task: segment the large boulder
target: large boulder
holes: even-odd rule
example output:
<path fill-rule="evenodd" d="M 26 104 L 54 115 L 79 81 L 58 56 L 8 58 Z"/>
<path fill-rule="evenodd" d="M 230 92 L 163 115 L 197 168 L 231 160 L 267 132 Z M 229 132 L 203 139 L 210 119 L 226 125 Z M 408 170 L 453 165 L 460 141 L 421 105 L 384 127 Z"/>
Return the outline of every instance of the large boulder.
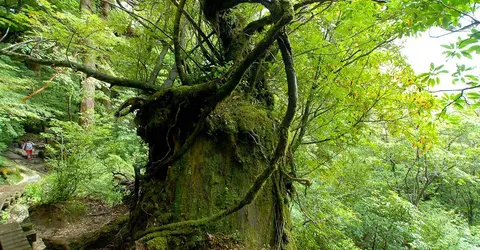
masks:
<path fill-rule="evenodd" d="M 12 222 L 16 222 L 20 223 L 24 221 L 25 219 L 29 217 L 29 215 L 28 206 L 23 204 L 16 204 L 10 207 L 10 216 L 9 221 Z"/>

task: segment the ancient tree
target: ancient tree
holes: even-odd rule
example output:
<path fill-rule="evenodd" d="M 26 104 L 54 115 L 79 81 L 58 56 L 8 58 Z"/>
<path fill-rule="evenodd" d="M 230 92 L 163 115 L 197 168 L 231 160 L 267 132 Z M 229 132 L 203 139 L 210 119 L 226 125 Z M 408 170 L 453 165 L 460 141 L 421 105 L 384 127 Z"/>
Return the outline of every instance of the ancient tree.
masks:
<path fill-rule="evenodd" d="M 247 248 L 273 247 L 277 249 L 289 248 L 293 240 L 289 235 L 289 194 L 293 181 L 309 182 L 295 178 L 295 172 L 289 163 L 292 159 L 287 152 L 291 152 L 292 142 L 289 138 L 289 129 L 296 112 L 297 102 L 297 82 L 292 49 L 289 39 L 291 23 L 306 18 L 305 13 L 315 10 L 319 13 L 332 5 L 335 1 L 317 0 L 294 1 L 286 0 L 206 0 L 200 1 L 172 0 L 161 3 L 171 6 L 174 13 L 171 32 L 134 13 L 121 2 L 113 3 L 101 1 L 107 7 L 105 16 L 113 11 L 124 11 L 134 19 L 136 24 L 148 27 L 164 48 L 158 56 L 158 61 L 149 77 L 129 79 L 113 76 L 97 70 L 87 57 L 82 64 L 69 60 L 52 60 L 1 50 L 0 53 L 17 59 L 49 66 L 70 68 L 114 86 L 141 90 L 139 96 L 126 101 L 118 111 L 117 116 L 135 113 L 138 133 L 149 146 L 148 164 L 137 171 L 135 201 L 131 209 L 129 230 L 134 240 L 161 247 L 197 248 L 204 244 L 202 240 L 205 235 L 237 235 Z M 267 75 L 270 68 L 280 62 L 285 75 L 287 103 L 283 118 L 278 119 L 271 112 L 274 102 Z M 161 84 L 157 79 L 167 53 L 174 54 L 174 64 L 168 65 L 169 77 Z M 245 7 L 257 7 L 257 20 L 247 22 L 236 12 Z M 82 8 L 88 8 L 87 1 L 82 1 Z M 194 41 L 187 41 L 190 36 Z"/>

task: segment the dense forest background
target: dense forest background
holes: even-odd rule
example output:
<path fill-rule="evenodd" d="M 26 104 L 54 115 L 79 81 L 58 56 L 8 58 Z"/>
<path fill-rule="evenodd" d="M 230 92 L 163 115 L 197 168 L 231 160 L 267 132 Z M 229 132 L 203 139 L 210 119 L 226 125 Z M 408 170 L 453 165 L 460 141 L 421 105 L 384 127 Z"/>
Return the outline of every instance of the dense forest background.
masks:
<path fill-rule="evenodd" d="M 109 205 L 126 204 L 129 208 L 128 219 L 109 230 L 116 230 L 115 248 L 160 249 L 399 249 L 480 249 L 480 213 L 479 153 L 480 129 L 478 109 L 480 97 L 478 69 L 469 66 L 473 57 L 480 52 L 478 9 L 478 0 L 386 1 L 362 0 L 343 1 L 315 0 L 166 1 L 148 0 L 134 1 L 6 0 L 0 3 L 0 152 L 5 152 L 28 134 L 44 140 L 48 171 L 41 181 L 27 187 L 25 202 L 33 207 L 43 204 L 77 204 L 87 197 Z M 462 38 L 444 46 L 446 59 L 456 57 L 465 62 L 453 72 L 446 71 L 440 61 L 432 63 L 429 71 L 416 76 L 401 52 L 401 40 L 427 31 L 430 27 L 442 27 L 450 37 L 462 33 Z M 437 89 L 444 74 L 453 78 L 451 90 Z M 2 170 L 1 184 L 13 184 L 19 178 Z M 0 165 L 8 166 L 8 159 L 0 156 Z M 8 213 L 2 212 L 3 221 L 8 219 Z"/>

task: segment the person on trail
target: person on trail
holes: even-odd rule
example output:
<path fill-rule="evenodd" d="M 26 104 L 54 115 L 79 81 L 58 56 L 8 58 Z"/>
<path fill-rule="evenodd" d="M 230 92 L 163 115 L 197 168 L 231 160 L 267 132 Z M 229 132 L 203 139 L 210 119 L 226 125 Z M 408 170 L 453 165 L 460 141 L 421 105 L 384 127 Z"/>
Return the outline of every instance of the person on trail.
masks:
<path fill-rule="evenodd" d="M 32 157 L 33 148 L 34 144 L 30 141 L 27 141 L 27 142 L 23 144 L 23 151 L 24 149 L 27 155 L 27 160 L 32 160 L 33 156 Z"/>

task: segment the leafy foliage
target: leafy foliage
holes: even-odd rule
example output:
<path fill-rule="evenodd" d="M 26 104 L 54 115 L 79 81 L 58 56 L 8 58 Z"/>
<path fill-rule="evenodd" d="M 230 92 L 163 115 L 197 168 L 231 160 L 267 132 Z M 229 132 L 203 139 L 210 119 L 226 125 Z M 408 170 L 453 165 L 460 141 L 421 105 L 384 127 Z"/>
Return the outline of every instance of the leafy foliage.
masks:
<path fill-rule="evenodd" d="M 51 141 L 46 152 L 50 155 L 46 162 L 51 166 L 51 171 L 41 185 L 42 197 L 41 203 L 55 203 L 65 201 L 74 196 L 82 197 L 86 196 L 103 200 L 112 203 L 119 203 L 123 196 L 123 190 L 118 187 L 119 183 L 115 178 L 115 173 L 121 173 L 133 179 L 133 167 L 142 163 L 146 151 L 139 138 L 135 136 L 131 128 L 110 119 L 99 119 L 101 123 L 90 128 L 83 128 L 76 123 L 59 121 L 54 121 L 48 132 L 44 136 Z"/>
<path fill-rule="evenodd" d="M 456 72 L 448 72 L 443 65 L 430 64 L 430 71 L 416 76 L 403 57 L 395 39 L 416 35 L 434 26 L 453 32 L 468 31 L 468 35 L 444 47 L 446 56 L 470 59 L 480 52 L 478 22 L 474 16 L 476 1 L 441 0 L 429 1 L 377 1 L 357 0 L 353 1 L 310 1 L 319 4 L 296 9 L 296 17 L 286 30 L 291 40 L 298 83 L 299 108 L 290 131 L 287 165 L 280 170 L 289 174 L 293 183 L 290 194 L 293 233 L 298 249 L 475 249 L 480 247 L 478 232 L 480 196 L 478 154 L 479 125 L 476 112 L 480 95 L 472 91 L 480 86 L 473 67 L 458 65 Z M 26 65 L 0 55 L 0 152 L 31 127 L 40 124 L 48 128 L 43 135 L 49 140 L 47 162 L 52 170 L 40 184 L 29 188 L 27 192 L 41 203 L 63 202 L 72 198 L 88 196 L 114 203 L 120 202 L 123 194 L 113 173 L 121 173 L 129 178 L 133 177 L 133 166 L 144 166 L 146 148 L 135 134 L 132 116 L 113 121 L 113 110 L 125 102 L 144 102 L 162 94 L 147 97 L 145 92 L 114 88 L 110 97 L 105 90 L 110 84 L 97 81 L 95 101 L 107 101 L 109 105 L 96 105 L 96 122 L 87 129 L 77 124 L 80 95 L 79 82 L 83 78 L 71 70 L 43 67 L 32 71 L 35 65 Z M 8 28 L 21 35 L 7 37 L 14 45 L 0 43 L 0 47 L 47 59 L 64 60 L 79 63 L 89 56 L 95 59 L 98 72 L 148 82 L 152 87 L 181 85 L 180 81 L 169 78 L 177 70 L 172 42 L 175 2 L 140 1 L 126 8 L 118 1 L 107 18 L 96 13 L 82 12 L 73 1 L 23 1 L 20 7 L 7 0 L 0 10 L 0 28 Z M 227 50 L 215 33 L 219 29 L 201 14 L 199 1 L 187 6 L 184 15 L 199 18 L 181 25 L 182 56 L 190 59 L 183 65 L 191 78 L 201 82 L 223 82 L 238 64 L 236 57 L 248 53 L 254 43 L 261 40 L 266 26 L 249 35 L 250 40 L 229 57 L 235 58 L 221 63 L 214 48 Z M 256 62 L 255 86 L 249 86 L 251 79 L 243 79 L 231 98 L 247 104 L 265 102 L 267 107 L 257 112 L 279 119 L 287 108 L 287 86 L 277 48 L 269 48 L 268 56 Z M 268 16 L 265 7 L 252 4 L 224 12 L 232 26 L 231 34 L 241 33 L 242 27 Z M 468 86 L 438 99 L 427 90 L 439 84 L 443 74 L 451 74 L 455 82 Z M 247 124 L 254 142 L 262 147 L 254 132 L 255 121 L 247 115 L 236 116 L 236 124 Z M 52 84 L 24 103 L 20 100 L 46 83 Z M 170 153 L 170 129 L 175 127 L 181 109 L 179 104 L 174 124 L 168 129 L 166 141 Z M 151 125 L 173 111 L 165 109 L 165 113 L 152 115 Z M 201 40 L 202 31 L 214 38 Z M 464 110 L 446 111 L 450 105 Z M 177 137 L 172 136 L 172 145 L 177 143 Z M 178 137 L 183 137 L 185 132 L 179 130 Z M 262 130 L 271 129 L 262 123 Z M 291 1 L 300 4 L 305 1 Z"/>

